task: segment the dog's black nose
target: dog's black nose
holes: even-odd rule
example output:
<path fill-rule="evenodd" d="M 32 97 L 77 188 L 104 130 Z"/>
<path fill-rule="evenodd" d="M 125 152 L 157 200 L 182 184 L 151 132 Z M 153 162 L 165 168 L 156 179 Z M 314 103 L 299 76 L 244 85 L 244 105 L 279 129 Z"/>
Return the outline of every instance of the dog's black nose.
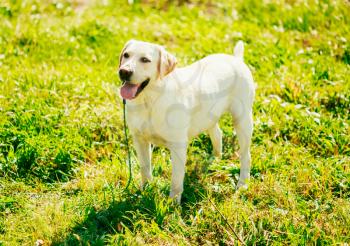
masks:
<path fill-rule="evenodd" d="M 124 69 L 120 69 L 119 72 L 120 79 L 124 81 L 129 81 L 131 76 L 133 72 L 129 70 Z"/>

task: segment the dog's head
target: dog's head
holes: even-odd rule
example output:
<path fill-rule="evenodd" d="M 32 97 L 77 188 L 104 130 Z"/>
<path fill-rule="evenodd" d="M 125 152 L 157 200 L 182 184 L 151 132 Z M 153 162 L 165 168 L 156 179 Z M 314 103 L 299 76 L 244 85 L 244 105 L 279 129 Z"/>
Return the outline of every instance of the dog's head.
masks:
<path fill-rule="evenodd" d="M 123 82 L 123 85 L 121 89 L 121 96 L 125 99 L 133 99 L 150 83 L 162 78 L 174 70 L 176 63 L 176 58 L 166 51 L 164 47 L 158 45 L 140 41 L 130 40 L 124 47 L 120 55 L 119 68 L 119 74 L 120 78 Z"/>

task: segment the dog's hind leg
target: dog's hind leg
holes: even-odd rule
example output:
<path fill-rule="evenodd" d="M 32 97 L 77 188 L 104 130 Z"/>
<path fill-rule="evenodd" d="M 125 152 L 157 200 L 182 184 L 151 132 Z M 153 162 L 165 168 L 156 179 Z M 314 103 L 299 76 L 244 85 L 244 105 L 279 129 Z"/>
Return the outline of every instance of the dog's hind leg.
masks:
<path fill-rule="evenodd" d="M 239 181 L 237 186 L 238 188 L 243 187 L 247 187 L 247 183 L 249 180 L 250 176 L 251 156 L 250 151 L 250 147 L 253 130 L 253 124 L 252 111 L 247 109 L 247 111 L 240 111 L 238 116 L 237 113 L 239 111 L 232 110 L 233 119 L 234 127 L 236 131 L 239 144 L 240 148 L 239 152 L 241 165 L 240 172 L 240 176 Z"/>
<path fill-rule="evenodd" d="M 222 133 L 220 128 L 219 127 L 218 122 L 214 127 L 208 130 L 209 135 L 213 146 L 213 152 L 216 157 L 221 158 L 222 152 Z"/>

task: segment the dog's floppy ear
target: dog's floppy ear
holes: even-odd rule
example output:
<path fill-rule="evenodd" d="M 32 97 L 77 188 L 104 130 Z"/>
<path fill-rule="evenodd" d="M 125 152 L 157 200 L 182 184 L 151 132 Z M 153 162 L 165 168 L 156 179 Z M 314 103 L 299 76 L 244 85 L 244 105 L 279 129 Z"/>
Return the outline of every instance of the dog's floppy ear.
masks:
<path fill-rule="evenodd" d="M 123 48 L 120 54 L 119 59 L 119 67 L 120 67 L 124 52 L 129 45 L 135 41 L 132 39 L 128 41 Z"/>
<path fill-rule="evenodd" d="M 158 65 L 159 77 L 162 78 L 174 70 L 177 63 L 175 56 L 174 56 L 168 52 L 167 52 L 163 46 L 158 46 L 159 52 L 159 58 Z"/>

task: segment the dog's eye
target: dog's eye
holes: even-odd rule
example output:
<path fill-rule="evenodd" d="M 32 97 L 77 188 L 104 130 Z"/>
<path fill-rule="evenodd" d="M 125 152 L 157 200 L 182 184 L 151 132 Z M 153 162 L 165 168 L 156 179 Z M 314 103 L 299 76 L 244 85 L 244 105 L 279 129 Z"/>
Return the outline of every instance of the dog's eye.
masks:
<path fill-rule="evenodd" d="M 143 56 L 140 60 L 142 63 L 146 63 L 151 62 L 148 58 L 144 57 Z"/>
<path fill-rule="evenodd" d="M 128 53 L 124 53 L 123 56 L 125 58 L 129 58 L 129 54 Z"/>

